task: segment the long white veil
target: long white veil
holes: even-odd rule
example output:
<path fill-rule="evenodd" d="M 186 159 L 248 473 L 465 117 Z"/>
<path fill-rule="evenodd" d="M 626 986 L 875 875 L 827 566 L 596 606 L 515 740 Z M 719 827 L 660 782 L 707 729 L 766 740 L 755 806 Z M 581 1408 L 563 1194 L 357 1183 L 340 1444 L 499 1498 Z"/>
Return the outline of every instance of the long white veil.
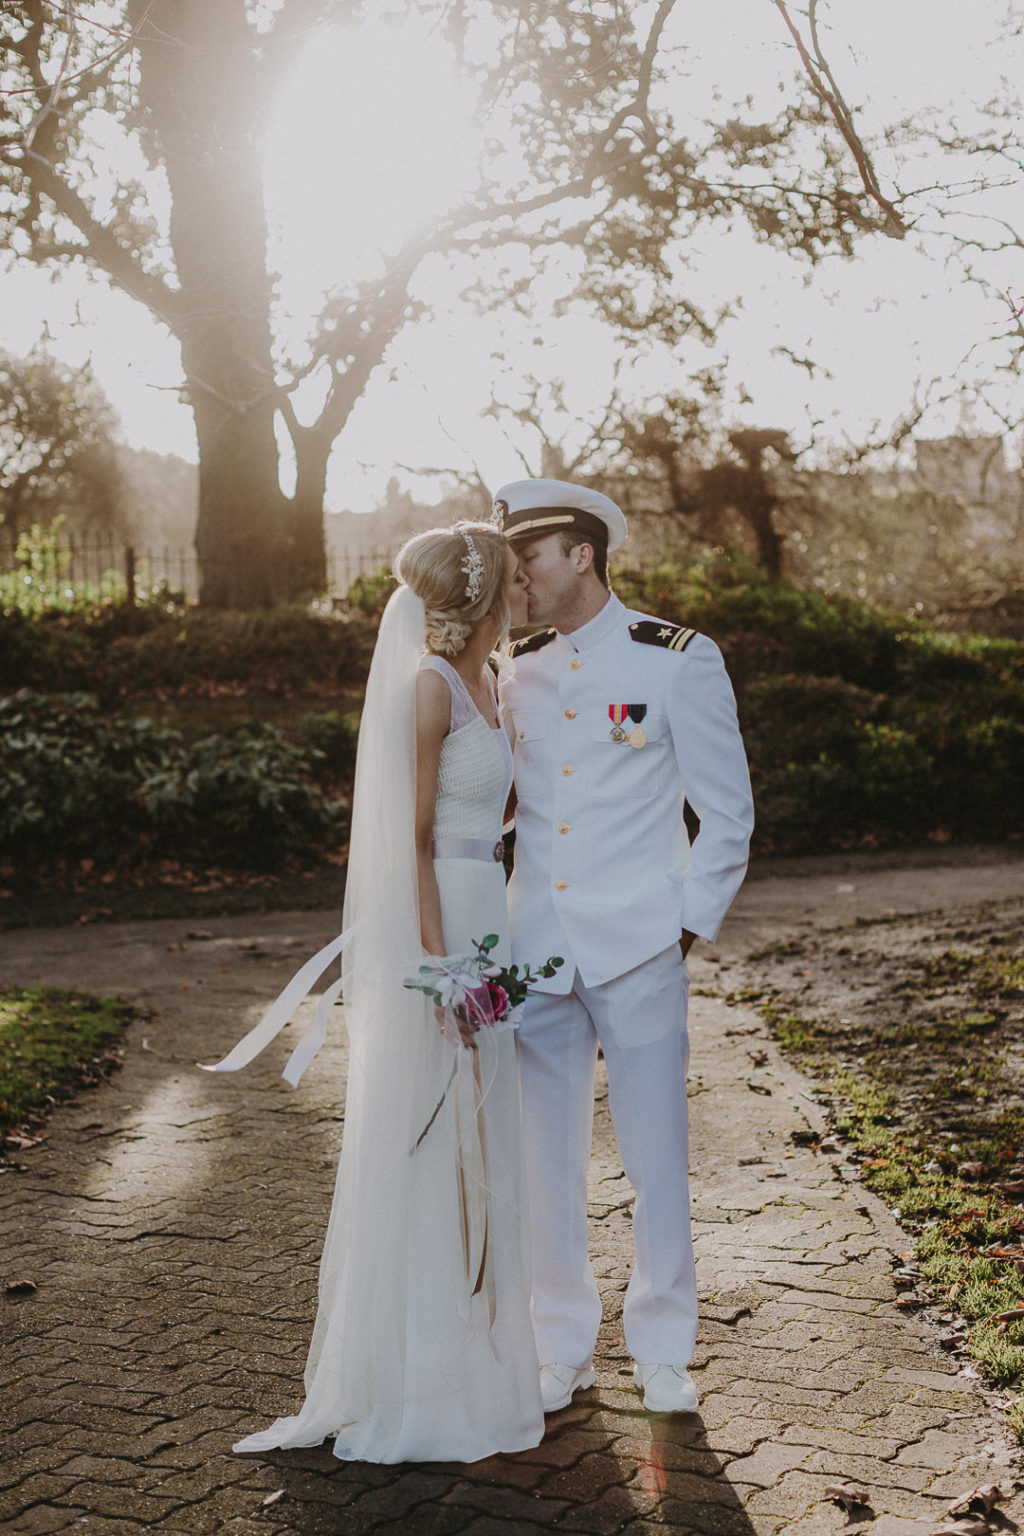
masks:
<path fill-rule="evenodd" d="M 254 1451 L 274 1447 L 317 1444 L 330 1434 L 339 1435 L 348 1455 L 358 1456 L 362 1445 L 379 1445 L 402 1411 L 408 1287 L 416 1282 L 416 1262 L 409 1243 L 421 1216 L 430 1158 L 409 1159 L 412 1143 L 445 1086 L 436 1025 L 425 995 L 402 986 L 421 964 L 414 829 L 416 766 L 415 699 L 417 666 L 426 640 L 424 604 L 409 588 L 400 585 L 385 608 L 368 680 L 358 742 L 350 851 L 344 903 L 342 962 L 343 999 L 350 1050 L 343 1144 L 319 1281 L 319 1306 L 305 1375 L 306 1401 L 300 1413 L 240 1442 L 236 1449 Z"/>
<path fill-rule="evenodd" d="M 429 1111 L 428 1057 L 436 1056 L 436 1033 L 427 1028 L 428 1000 L 402 985 L 421 963 L 414 826 L 416 767 L 415 675 L 425 640 L 424 604 L 409 588 L 400 585 L 385 609 L 367 685 L 358 746 L 343 929 L 352 934 L 343 952 L 343 993 L 350 1052 L 343 1146 L 329 1228 L 320 1269 L 319 1306 L 305 1377 L 307 1401 L 293 1428 L 299 1443 L 315 1443 L 351 1422 L 368 1443 L 376 1436 L 372 1421 L 391 1415 L 403 1392 L 405 1293 L 415 1274 L 407 1248 L 416 1181 L 410 1178 L 410 1132 Z"/>

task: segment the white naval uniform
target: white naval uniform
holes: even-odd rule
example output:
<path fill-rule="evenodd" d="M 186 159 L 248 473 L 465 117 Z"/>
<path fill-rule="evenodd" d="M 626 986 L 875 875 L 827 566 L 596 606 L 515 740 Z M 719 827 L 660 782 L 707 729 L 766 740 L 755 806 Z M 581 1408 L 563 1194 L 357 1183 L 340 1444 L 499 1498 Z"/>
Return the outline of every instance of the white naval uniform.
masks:
<path fill-rule="evenodd" d="M 600 1041 L 609 1073 L 610 1106 L 626 1174 L 636 1191 L 633 1225 L 636 1259 L 623 1310 L 627 1347 L 640 1363 L 688 1364 L 696 1338 L 696 1293 L 687 1184 L 686 1031 L 687 972 L 677 945 L 684 928 L 712 940 L 745 873 L 753 816 L 749 780 L 732 690 L 716 645 L 698 634 L 681 651 L 632 639 L 630 627 L 651 618 L 627 609 L 614 595 L 584 627 L 520 654 L 502 688 L 501 705 L 513 734 L 517 798 L 515 870 L 509 888 L 513 957 L 534 966 L 559 953 L 566 964 L 527 1001 L 519 1038 L 532 1231 L 535 1326 L 540 1360 L 580 1367 L 590 1362 L 602 1310 L 587 1256 L 586 1174 L 590 1153 L 594 1069 Z M 609 707 L 641 706 L 644 746 L 614 741 Z M 690 848 L 682 814 L 684 795 L 700 819 L 700 834 Z"/>

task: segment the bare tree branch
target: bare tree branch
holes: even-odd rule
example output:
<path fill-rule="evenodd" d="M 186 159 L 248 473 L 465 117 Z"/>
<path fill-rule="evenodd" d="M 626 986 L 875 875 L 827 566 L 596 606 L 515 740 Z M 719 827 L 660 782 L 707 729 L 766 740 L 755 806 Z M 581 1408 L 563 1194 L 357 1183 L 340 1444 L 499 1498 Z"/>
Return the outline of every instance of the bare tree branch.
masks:
<path fill-rule="evenodd" d="M 88 258 L 106 271 L 116 285 L 145 306 L 176 335 L 181 312 L 180 296 L 161 279 L 146 271 L 140 259 L 119 241 L 113 230 L 98 221 L 82 197 L 62 179 L 50 162 L 35 156 L 31 176 L 35 190 L 49 198 L 57 212 L 67 218 L 83 237 L 82 246 L 67 242 L 54 242 L 55 254 Z"/>
<path fill-rule="evenodd" d="M 809 0 L 809 22 L 814 56 L 813 60 L 805 42 L 791 18 L 785 0 L 773 0 L 795 44 L 811 85 L 822 104 L 828 109 L 853 156 L 866 193 L 879 209 L 883 217 L 878 226 L 880 232 L 891 238 L 901 239 L 907 234 L 907 227 L 899 210 L 882 192 L 869 155 L 854 125 L 852 113 L 841 92 L 819 42 L 816 16 L 817 0 Z"/>

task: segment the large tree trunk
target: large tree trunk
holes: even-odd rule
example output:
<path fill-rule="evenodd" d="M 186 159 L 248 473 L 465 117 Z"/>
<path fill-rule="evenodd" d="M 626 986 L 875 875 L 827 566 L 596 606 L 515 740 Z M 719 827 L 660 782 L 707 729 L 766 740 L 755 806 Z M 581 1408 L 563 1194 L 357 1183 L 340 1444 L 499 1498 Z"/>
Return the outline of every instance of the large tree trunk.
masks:
<path fill-rule="evenodd" d="M 327 569 L 323 509 L 326 486 L 327 466 L 333 439 L 332 432 L 298 428 L 292 432 L 297 468 L 295 491 L 289 506 L 287 523 L 295 582 L 305 592 L 321 592 L 327 587 Z"/>
<path fill-rule="evenodd" d="M 204 399 L 192 390 L 199 447 L 199 503 L 195 542 L 200 564 L 201 580 L 200 601 L 204 606 L 246 608 L 271 606 L 297 593 L 292 548 L 286 532 L 288 505 L 277 484 L 278 465 L 271 410 L 251 408 L 239 414 L 225 409 L 215 400 Z M 199 360 L 215 365 L 217 356 Z M 190 377 L 196 372 L 186 359 Z"/>
<path fill-rule="evenodd" d="M 148 21 L 142 35 L 140 92 L 145 122 L 166 169 L 172 199 L 171 238 L 182 301 L 172 323 L 181 345 L 187 393 L 195 414 L 200 456 L 197 547 L 201 568 L 201 601 L 209 606 L 266 606 L 294 593 L 296 585 L 288 527 L 288 504 L 279 487 L 277 446 L 274 431 L 275 396 L 270 319 L 271 283 L 266 271 L 266 229 L 258 139 L 259 120 L 265 105 L 264 82 L 243 0 L 158 0 L 146 6 Z"/>

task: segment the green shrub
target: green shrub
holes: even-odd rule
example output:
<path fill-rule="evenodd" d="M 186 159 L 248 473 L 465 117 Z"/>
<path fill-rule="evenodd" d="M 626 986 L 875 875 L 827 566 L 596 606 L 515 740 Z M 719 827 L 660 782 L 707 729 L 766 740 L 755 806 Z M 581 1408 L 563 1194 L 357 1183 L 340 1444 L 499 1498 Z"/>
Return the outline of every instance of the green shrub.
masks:
<path fill-rule="evenodd" d="M 983 711 L 962 706 L 952 718 L 944 719 L 938 731 L 930 720 L 918 720 L 919 735 L 924 738 L 934 731 L 936 737 L 935 770 L 930 788 L 936 817 L 958 837 L 988 838 L 1019 834 L 1024 830 L 1024 705 L 1013 718 L 1003 714 L 984 715 Z"/>
<path fill-rule="evenodd" d="M 75 613 L 48 613 L 34 620 L 19 612 L 0 614 L 0 687 L 8 691 L 26 687 L 48 692 L 89 691 L 108 703 L 161 691 L 206 692 L 223 685 L 254 691 L 324 694 L 362 686 L 376 634 L 376 621 L 364 615 L 339 616 L 312 612 L 296 606 L 249 612 L 206 613 L 156 604 L 132 611 L 111 607 Z"/>
<path fill-rule="evenodd" d="M 762 848 L 800 852 L 846 847 L 860 842 L 897 843 L 938 833 L 960 837 L 997 837 L 1024 831 L 1024 808 L 1020 791 L 1024 766 L 1024 721 L 978 720 L 964 703 L 951 715 L 913 697 L 871 692 L 839 679 L 789 675 L 762 679 L 746 688 L 741 710 L 757 805 L 757 843 Z"/>
<path fill-rule="evenodd" d="M 124 576 L 116 570 L 106 570 L 98 583 L 72 583 L 69 575 L 72 558 L 71 551 L 61 545 L 60 538 L 65 518 L 60 514 L 47 526 L 34 524 L 19 537 L 14 552 L 13 570 L 0 573 L 0 609 L 35 616 L 54 611 L 70 611 L 99 604 L 123 603 L 126 591 Z"/>
<path fill-rule="evenodd" d="M 179 742 L 176 733 L 155 728 L 148 720 L 103 716 L 93 698 L 83 694 L 41 695 L 24 690 L 0 702 L 0 849 L 16 858 L 28 853 L 105 859 L 115 855 L 147 832 L 147 819 L 137 800 L 138 785 L 164 764 Z"/>
<path fill-rule="evenodd" d="M 103 862 L 125 854 L 165 853 L 191 863 L 219 862 L 255 868 L 334 840 L 341 824 L 340 810 L 308 776 L 309 760 L 319 754 L 290 743 L 273 726 L 244 727 L 224 736 L 209 736 L 187 747 L 178 733 L 123 716 L 106 717 L 87 695 L 43 696 L 24 691 L 0 703 L 0 851 L 16 860 L 90 857 Z"/>
<path fill-rule="evenodd" d="M 359 575 L 349 588 L 346 597 L 347 605 L 379 621 L 388 600 L 399 584 L 387 568 L 383 567 L 378 573 Z"/>
<path fill-rule="evenodd" d="M 209 860 L 263 869 L 290 852 L 297 852 L 329 838 L 337 820 L 337 808 L 305 776 L 309 756 L 270 725 L 240 728 L 226 736 L 213 735 L 202 739 L 142 782 L 137 794 L 152 824 L 156 845 L 185 847 L 192 862 Z"/>
<path fill-rule="evenodd" d="M 150 846 L 171 846 L 176 825 L 196 856 L 277 858 L 279 849 L 330 836 L 327 813 L 312 792 L 346 794 L 354 766 L 358 706 L 382 609 L 395 581 L 385 573 L 357 580 L 342 613 L 292 607 L 249 613 L 208 613 L 155 604 L 134 611 L 110 607 L 30 618 L 20 612 L 0 616 L 0 688 L 93 693 L 112 708 L 154 695 L 194 741 L 194 748 L 144 722 L 78 715 L 50 720 L 33 760 L 0 756 L 3 847 L 45 823 L 72 851 L 100 849 L 103 819 L 113 828 L 105 846 L 137 837 Z M 668 561 L 647 572 L 617 571 L 614 587 L 628 605 L 697 627 L 721 644 L 736 691 L 754 782 L 760 849 L 798 852 L 944 836 L 983 839 L 1024 835 L 1024 644 L 951 635 L 864 604 L 770 582 L 750 563 L 721 561 L 687 569 Z M 252 697 L 276 695 L 287 737 L 223 729 L 221 700 L 228 693 L 234 718 L 258 711 Z M 264 772 L 279 786 L 259 796 Z M 299 714 L 311 697 L 328 705 Z"/>
<path fill-rule="evenodd" d="M 356 750 L 360 716 L 353 711 L 342 714 L 335 710 L 306 713 L 299 722 L 302 739 L 310 749 L 309 771 L 320 781 L 351 780 L 354 773 Z"/>

